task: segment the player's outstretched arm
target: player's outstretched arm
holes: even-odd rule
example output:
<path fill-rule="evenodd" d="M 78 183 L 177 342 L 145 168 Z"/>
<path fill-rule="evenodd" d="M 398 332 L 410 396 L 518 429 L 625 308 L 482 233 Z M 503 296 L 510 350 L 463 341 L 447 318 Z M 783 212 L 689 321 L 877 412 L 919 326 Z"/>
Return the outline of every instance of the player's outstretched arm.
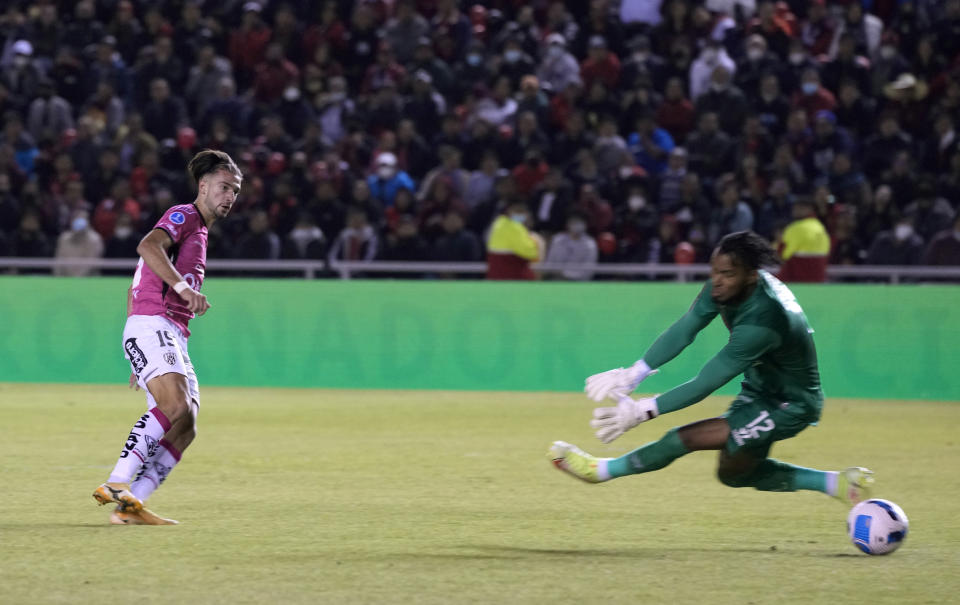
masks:
<path fill-rule="evenodd" d="M 616 401 L 633 392 L 644 379 L 656 373 L 658 368 L 674 358 L 685 348 L 694 341 L 697 334 L 710 323 L 717 314 L 716 306 L 710 300 L 708 290 L 706 286 L 689 310 L 656 339 L 641 359 L 628 368 L 617 368 L 588 377 L 585 386 L 585 393 L 593 400 L 599 402 L 608 397 Z"/>
<path fill-rule="evenodd" d="M 167 252 L 174 242 L 169 234 L 163 229 L 157 228 L 149 232 L 141 241 L 136 250 L 146 265 L 181 297 L 186 303 L 189 310 L 198 315 L 202 315 L 210 306 L 205 296 L 189 286 L 171 262 Z"/>
<path fill-rule="evenodd" d="M 656 404 L 659 414 L 668 413 L 682 409 L 700 401 L 740 374 L 767 351 L 779 345 L 780 337 L 776 332 L 766 327 L 747 325 L 735 326 L 727 345 L 704 365 L 696 377 L 656 397 Z"/>
<path fill-rule="evenodd" d="M 704 366 L 695 378 L 657 397 L 635 400 L 626 396 L 620 397 L 616 406 L 594 408 L 594 418 L 589 422 L 599 440 L 609 443 L 640 423 L 651 420 L 661 414 L 678 410 L 698 402 L 741 373 L 767 350 L 779 345 L 780 337 L 771 329 L 755 326 L 737 326 L 733 331 L 727 345 Z"/>

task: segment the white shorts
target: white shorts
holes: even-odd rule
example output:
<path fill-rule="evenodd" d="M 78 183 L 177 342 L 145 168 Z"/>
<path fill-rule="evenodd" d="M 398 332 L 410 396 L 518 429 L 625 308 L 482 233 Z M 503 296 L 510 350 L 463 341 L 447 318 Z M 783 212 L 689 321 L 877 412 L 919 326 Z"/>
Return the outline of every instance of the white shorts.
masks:
<path fill-rule="evenodd" d="M 174 323 L 165 317 L 148 315 L 133 315 L 128 318 L 124 328 L 122 345 L 132 371 L 137 377 L 139 386 L 146 391 L 148 408 L 153 407 L 155 402 L 147 387 L 148 382 L 155 377 L 171 372 L 180 374 L 186 377 L 190 396 L 199 406 L 199 390 L 197 378 L 187 350 L 187 341 Z"/>

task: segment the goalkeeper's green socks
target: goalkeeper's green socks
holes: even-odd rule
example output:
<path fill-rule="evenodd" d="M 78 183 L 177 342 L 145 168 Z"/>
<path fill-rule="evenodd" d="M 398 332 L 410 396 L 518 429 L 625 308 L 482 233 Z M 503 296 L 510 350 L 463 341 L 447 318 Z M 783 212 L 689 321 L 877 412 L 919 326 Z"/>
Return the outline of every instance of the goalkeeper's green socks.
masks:
<path fill-rule="evenodd" d="M 665 467 L 678 458 L 690 452 L 678 436 L 678 429 L 674 428 L 667 432 L 660 440 L 649 443 L 621 457 L 607 460 L 607 472 L 611 478 L 654 471 Z"/>
<path fill-rule="evenodd" d="M 803 490 L 817 491 L 830 495 L 835 495 L 837 482 L 837 473 L 817 470 L 793 465 L 770 458 L 761 461 L 753 471 L 733 477 L 721 475 L 721 482 L 731 487 L 752 487 L 761 491 L 788 492 Z"/>
<path fill-rule="evenodd" d="M 806 490 L 819 491 L 829 495 L 837 495 L 837 473 L 796 466 L 773 459 L 763 459 L 752 472 L 732 478 L 725 477 L 721 479 L 726 485 L 733 487 L 753 487 L 762 491 L 789 491 Z M 649 472 L 661 469 L 690 452 L 679 437 L 678 429 L 674 428 L 667 432 L 660 440 L 649 443 L 618 458 L 602 459 L 605 464 L 601 474 L 610 478 L 614 478 Z"/>

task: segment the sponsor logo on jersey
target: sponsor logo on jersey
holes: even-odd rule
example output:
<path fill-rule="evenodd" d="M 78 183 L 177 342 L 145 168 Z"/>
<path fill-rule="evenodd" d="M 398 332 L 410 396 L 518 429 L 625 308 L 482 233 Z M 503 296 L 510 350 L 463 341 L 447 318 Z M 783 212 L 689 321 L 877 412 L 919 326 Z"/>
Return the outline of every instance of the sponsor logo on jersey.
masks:
<path fill-rule="evenodd" d="M 175 354 L 171 352 L 167 352 L 163 354 L 163 359 L 171 366 L 176 364 L 177 359 Z"/>
<path fill-rule="evenodd" d="M 185 221 L 185 217 L 183 213 L 178 211 L 171 214 L 169 218 L 170 222 L 179 225 L 183 224 Z"/>
<path fill-rule="evenodd" d="M 143 352 L 136 343 L 136 338 L 130 338 L 125 341 L 124 348 L 135 374 L 139 376 L 146 366 L 147 362 L 146 358 Z"/>

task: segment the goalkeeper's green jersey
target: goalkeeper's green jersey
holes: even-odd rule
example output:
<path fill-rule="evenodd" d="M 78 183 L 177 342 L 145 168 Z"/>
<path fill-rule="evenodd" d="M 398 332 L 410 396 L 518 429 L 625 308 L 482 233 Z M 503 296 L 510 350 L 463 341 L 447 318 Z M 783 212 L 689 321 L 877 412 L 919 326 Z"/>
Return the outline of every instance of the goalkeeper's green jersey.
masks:
<path fill-rule="evenodd" d="M 745 395 L 759 399 L 770 405 L 792 404 L 802 406 L 819 414 L 823 401 L 812 329 L 794 296 L 785 285 L 766 271 L 759 270 L 756 288 L 748 298 L 738 305 L 719 304 L 711 298 L 712 284 L 708 281 L 687 313 L 663 333 L 651 346 L 642 359 L 652 368 L 657 368 L 674 358 L 719 314 L 730 333 L 727 345 L 709 361 L 695 378 L 657 397 L 658 410 L 662 413 L 678 410 L 699 401 L 743 372 L 742 390 Z"/>

